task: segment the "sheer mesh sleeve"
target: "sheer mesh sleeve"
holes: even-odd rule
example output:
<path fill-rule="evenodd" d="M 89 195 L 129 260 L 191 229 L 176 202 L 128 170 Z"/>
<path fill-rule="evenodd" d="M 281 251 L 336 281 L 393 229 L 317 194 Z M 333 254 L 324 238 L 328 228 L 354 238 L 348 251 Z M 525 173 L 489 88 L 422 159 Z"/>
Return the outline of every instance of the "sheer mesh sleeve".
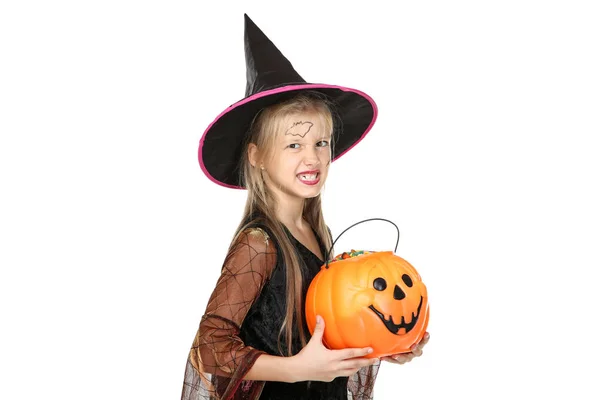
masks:
<path fill-rule="evenodd" d="M 181 400 L 230 399 L 256 399 L 265 383 L 256 381 L 242 381 L 244 377 L 257 359 L 263 352 L 245 345 L 239 337 L 240 327 L 249 309 L 260 293 L 277 262 L 277 255 L 272 241 L 262 229 L 252 228 L 241 233 L 232 246 L 225 259 L 220 277 L 210 298 L 188 357 Z"/>
<path fill-rule="evenodd" d="M 348 400 L 369 400 L 373 399 L 373 391 L 375 382 L 380 365 L 381 362 L 361 369 L 355 374 L 349 377 L 348 384 Z"/>

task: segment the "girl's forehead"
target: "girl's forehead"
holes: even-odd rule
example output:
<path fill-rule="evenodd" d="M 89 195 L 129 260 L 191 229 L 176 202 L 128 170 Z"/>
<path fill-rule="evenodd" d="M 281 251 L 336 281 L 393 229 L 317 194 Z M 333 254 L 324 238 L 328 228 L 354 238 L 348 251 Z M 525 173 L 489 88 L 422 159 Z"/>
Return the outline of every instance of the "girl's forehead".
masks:
<path fill-rule="evenodd" d="M 300 139 L 309 136 L 317 135 L 318 136 L 328 136 L 331 134 L 323 116 L 314 112 L 308 112 L 304 113 L 297 113 L 286 116 L 282 119 L 279 132 L 283 138 L 288 138 L 290 137 Z"/>

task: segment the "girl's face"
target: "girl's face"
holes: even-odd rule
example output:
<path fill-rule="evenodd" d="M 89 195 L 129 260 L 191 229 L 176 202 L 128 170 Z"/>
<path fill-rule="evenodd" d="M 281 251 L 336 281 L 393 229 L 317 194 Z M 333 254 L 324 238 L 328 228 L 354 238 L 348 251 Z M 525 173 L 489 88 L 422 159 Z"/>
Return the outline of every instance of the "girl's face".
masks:
<path fill-rule="evenodd" d="M 293 114 L 285 118 L 281 125 L 282 129 L 277 133 L 272 154 L 264 160 L 264 177 L 267 184 L 274 192 L 279 194 L 280 201 L 292 201 L 316 197 L 321 191 L 327 177 L 331 156 L 331 132 L 325 124 L 324 118 L 318 114 L 313 112 Z"/>

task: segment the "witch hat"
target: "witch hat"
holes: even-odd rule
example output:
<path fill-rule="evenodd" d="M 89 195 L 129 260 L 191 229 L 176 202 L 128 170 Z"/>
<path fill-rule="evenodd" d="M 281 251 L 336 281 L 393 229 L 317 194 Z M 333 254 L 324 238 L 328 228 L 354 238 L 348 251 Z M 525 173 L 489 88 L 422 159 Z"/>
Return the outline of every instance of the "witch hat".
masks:
<path fill-rule="evenodd" d="M 244 142 L 254 118 L 263 108 L 281 102 L 302 91 L 315 91 L 325 95 L 334 105 L 337 116 L 332 161 L 336 160 L 362 140 L 372 127 L 377 117 L 377 106 L 371 97 L 358 90 L 335 85 L 306 82 L 295 70 L 290 62 L 245 13 L 245 23 L 246 89 L 244 98 L 224 110 L 208 127 L 201 138 L 198 153 L 199 162 L 202 170 L 211 180 L 220 185 L 233 188 L 244 188 L 240 178 L 239 163 Z"/>

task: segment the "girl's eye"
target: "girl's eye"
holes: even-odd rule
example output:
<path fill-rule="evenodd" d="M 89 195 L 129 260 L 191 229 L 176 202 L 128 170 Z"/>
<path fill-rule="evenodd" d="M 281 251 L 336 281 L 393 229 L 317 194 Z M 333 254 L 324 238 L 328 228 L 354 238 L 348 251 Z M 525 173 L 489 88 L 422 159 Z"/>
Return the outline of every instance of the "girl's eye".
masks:
<path fill-rule="evenodd" d="M 329 144 L 329 142 L 324 140 L 317 142 L 317 147 L 327 147 Z"/>
<path fill-rule="evenodd" d="M 287 147 L 294 149 L 298 149 L 300 148 L 300 144 L 298 143 L 293 143 L 291 144 Z"/>

